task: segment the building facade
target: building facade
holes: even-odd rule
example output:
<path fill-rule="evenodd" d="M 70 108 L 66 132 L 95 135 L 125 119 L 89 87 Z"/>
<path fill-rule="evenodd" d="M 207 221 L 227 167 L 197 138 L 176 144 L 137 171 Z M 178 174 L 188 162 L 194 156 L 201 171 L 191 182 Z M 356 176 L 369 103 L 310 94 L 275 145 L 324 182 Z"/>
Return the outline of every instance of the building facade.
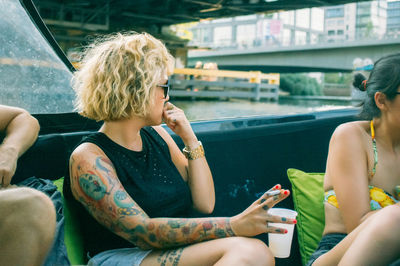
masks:
<path fill-rule="evenodd" d="M 400 37 L 400 1 L 391 1 L 393 2 L 388 2 L 387 15 L 387 34 L 389 37 L 393 37 L 395 38 Z"/>
<path fill-rule="evenodd" d="M 356 21 L 356 39 L 368 39 L 383 38 L 386 33 L 387 7 L 387 1 L 373 1 L 369 2 L 357 2 Z"/>
<path fill-rule="evenodd" d="M 325 30 L 324 28 L 325 36 L 325 41 L 329 42 L 353 41 L 355 39 L 356 25 L 356 15 L 357 3 L 350 3 L 350 4 L 334 6 L 325 8 Z"/>
<path fill-rule="evenodd" d="M 193 34 L 191 42 L 188 44 L 200 47 L 207 47 L 216 49 L 221 48 L 243 49 L 260 47 L 273 46 L 305 45 L 312 43 L 317 43 L 322 37 L 324 33 L 324 10 L 321 8 L 309 8 L 297 10 L 281 12 L 269 14 L 257 14 L 230 18 L 226 18 L 204 21 L 198 23 L 190 28 Z"/>

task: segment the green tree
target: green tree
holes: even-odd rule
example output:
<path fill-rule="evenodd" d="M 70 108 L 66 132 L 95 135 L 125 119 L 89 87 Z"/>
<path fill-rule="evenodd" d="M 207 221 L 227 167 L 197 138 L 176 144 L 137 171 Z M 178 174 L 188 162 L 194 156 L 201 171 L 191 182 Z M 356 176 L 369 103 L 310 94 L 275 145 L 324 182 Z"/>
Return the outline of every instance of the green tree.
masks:
<path fill-rule="evenodd" d="M 322 95 L 322 89 L 320 85 L 315 78 L 310 77 L 305 74 L 280 74 L 280 89 L 284 91 L 288 92 L 292 95 L 312 96 L 315 95 Z"/>
<path fill-rule="evenodd" d="M 374 37 L 374 34 L 375 36 L 373 29 L 374 31 L 374 26 L 371 20 L 369 20 L 366 26 L 365 32 L 365 36 L 363 37 L 370 38 Z"/>
<path fill-rule="evenodd" d="M 341 84 L 350 84 L 352 81 L 352 77 L 353 79 L 352 73 L 325 73 L 324 76 L 324 83 Z"/>

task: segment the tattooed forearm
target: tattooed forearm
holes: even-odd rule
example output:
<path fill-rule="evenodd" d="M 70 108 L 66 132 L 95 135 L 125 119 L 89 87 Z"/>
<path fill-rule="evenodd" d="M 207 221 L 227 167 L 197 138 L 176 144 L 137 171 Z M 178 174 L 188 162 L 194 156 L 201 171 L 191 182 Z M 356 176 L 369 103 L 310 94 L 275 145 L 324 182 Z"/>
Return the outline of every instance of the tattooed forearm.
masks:
<path fill-rule="evenodd" d="M 233 236 L 235 235 L 231 227 L 229 218 L 203 218 L 189 219 L 167 218 L 149 218 L 147 214 L 141 208 L 127 193 L 118 179 L 111 162 L 99 157 L 98 157 L 90 163 L 84 160 L 75 163 L 71 172 L 73 177 L 72 188 L 75 192 L 75 196 L 86 208 L 93 217 L 102 224 L 118 235 L 133 243 L 142 249 L 159 248 L 165 249 L 208 240 Z M 180 254 L 174 254 L 177 256 L 177 264 L 179 260 Z"/>
<path fill-rule="evenodd" d="M 153 219 L 148 219 L 144 221 L 146 224 L 144 233 L 139 233 L 138 236 L 149 244 L 154 248 L 167 248 L 200 242 L 207 240 L 235 236 L 231 228 L 229 218 L 206 218 L 190 219 L 168 218 L 157 218 Z"/>

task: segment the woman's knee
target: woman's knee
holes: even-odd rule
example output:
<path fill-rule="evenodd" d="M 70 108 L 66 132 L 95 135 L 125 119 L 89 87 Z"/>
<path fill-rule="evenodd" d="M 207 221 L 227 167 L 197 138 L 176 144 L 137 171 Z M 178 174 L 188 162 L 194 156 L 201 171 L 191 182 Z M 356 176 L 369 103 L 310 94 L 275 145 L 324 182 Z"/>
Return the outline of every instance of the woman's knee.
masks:
<path fill-rule="evenodd" d="M 253 238 L 239 237 L 231 238 L 231 242 L 229 246 L 232 252 L 237 252 L 238 255 L 240 255 L 240 259 L 244 265 L 274 265 L 275 263 L 274 257 L 272 253 L 266 244 L 262 241 L 258 239 Z"/>
<path fill-rule="evenodd" d="M 392 230 L 395 230 L 400 231 L 400 205 L 396 204 L 394 205 L 388 206 L 381 210 L 376 216 L 377 222 L 379 222 L 380 225 L 381 223 L 381 228 L 384 228 L 386 231 L 393 232 Z"/>

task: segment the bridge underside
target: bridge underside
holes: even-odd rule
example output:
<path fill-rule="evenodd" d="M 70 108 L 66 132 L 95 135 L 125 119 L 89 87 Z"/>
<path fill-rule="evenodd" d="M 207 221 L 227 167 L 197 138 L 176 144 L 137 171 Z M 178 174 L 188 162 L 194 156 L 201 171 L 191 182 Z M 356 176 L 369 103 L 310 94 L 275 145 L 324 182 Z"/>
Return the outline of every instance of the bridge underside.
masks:
<path fill-rule="evenodd" d="M 189 53 L 189 66 L 194 66 L 197 61 L 208 62 L 216 62 L 219 69 L 242 70 L 258 70 L 267 73 L 276 72 L 280 73 L 295 72 L 350 72 L 354 70 L 353 63 L 354 59 L 359 58 L 363 59 L 370 58 L 373 62 L 385 55 L 400 52 L 400 44 L 397 40 L 381 41 L 373 41 L 369 40 L 348 43 L 334 44 L 302 47 L 278 48 L 274 50 L 262 49 L 233 50 L 207 51 L 194 51 Z"/>
<path fill-rule="evenodd" d="M 184 41 L 162 33 L 161 27 L 176 24 L 197 21 L 205 19 L 211 19 L 246 15 L 264 12 L 269 13 L 284 10 L 289 10 L 321 6 L 330 6 L 353 2 L 357 2 L 361 0 L 306 0 L 298 1 L 276 0 L 137 0 L 133 1 L 119 0 L 51 0 L 32 0 L 46 23 L 59 43 L 64 41 L 66 46 L 80 45 L 86 42 L 89 35 L 131 30 L 148 32 L 166 41 L 171 45 L 185 46 Z"/>

